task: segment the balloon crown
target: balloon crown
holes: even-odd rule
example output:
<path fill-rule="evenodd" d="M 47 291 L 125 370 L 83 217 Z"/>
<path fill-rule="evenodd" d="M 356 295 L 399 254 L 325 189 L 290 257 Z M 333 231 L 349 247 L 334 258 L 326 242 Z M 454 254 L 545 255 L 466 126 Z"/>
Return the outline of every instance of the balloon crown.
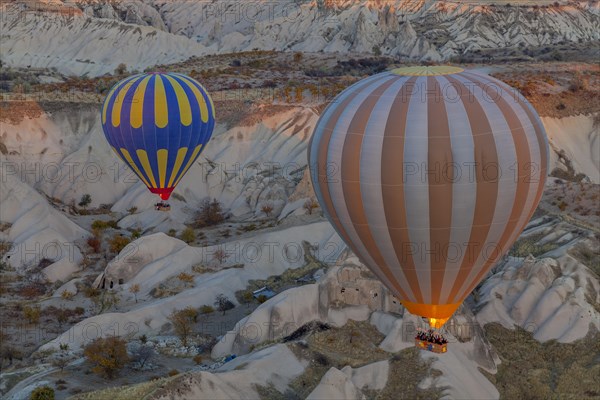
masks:
<path fill-rule="evenodd" d="M 464 71 L 464 69 L 459 67 L 449 66 L 413 66 L 409 67 L 406 67 L 394 69 L 389 72 L 399 75 L 414 76 L 432 76 L 449 75 L 459 73 Z"/>

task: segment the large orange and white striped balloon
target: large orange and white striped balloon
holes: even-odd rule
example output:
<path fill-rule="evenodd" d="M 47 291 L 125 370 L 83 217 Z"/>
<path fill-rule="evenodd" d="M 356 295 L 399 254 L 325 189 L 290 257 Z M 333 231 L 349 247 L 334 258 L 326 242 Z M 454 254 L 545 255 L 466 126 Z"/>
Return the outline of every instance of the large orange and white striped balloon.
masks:
<path fill-rule="evenodd" d="M 516 90 L 485 74 L 447 66 L 402 68 L 382 73 L 362 80 L 343 91 L 326 109 L 318 122 L 309 145 L 309 162 L 311 177 L 319 203 L 339 235 L 354 252 L 402 302 L 411 313 L 429 318 L 432 326 L 441 327 L 492 267 L 509 249 L 527 224 L 540 200 L 547 173 L 549 155 L 545 130 L 534 108 Z"/>

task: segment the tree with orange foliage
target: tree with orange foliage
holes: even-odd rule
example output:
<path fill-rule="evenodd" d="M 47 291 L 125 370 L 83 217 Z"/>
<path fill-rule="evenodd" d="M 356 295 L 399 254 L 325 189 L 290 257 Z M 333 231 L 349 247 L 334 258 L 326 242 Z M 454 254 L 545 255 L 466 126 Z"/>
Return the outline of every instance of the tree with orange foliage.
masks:
<path fill-rule="evenodd" d="M 118 372 L 122 369 L 129 360 L 125 340 L 115 336 L 104 338 L 97 338 L 85 347 L 84 351 L 84 355 L 88 361 L 94 365 L 92 369 L 93 372 L 108 379 L 112 379 L 116 377 Z"/>

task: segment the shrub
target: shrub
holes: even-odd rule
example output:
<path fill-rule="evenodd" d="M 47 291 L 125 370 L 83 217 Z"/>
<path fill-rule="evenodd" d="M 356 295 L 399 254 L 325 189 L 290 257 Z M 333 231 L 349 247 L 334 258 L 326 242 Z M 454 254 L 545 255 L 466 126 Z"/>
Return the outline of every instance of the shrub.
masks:
<path fill-rule="evenodd" d="M 248 307 L 254 301 L 254 297 L 252 292 L 249 290 L 246 291 L 245 290 L 241 296 L 240 296 L 242 301 L 247 304 Z"/>
<path fill-rule="evenodd" d="M 225 229 L 221 231 L 219 231 L 219 233 L 222 237 L 227 238 L 231 236 L 231 234 L 230 229 Z"/>
<path fill-rule="evenodd" d="M 177 236 L 177 231 L 174 229 L 170 229 L 167 233 L 168 236 L 175 237 Z"/>
<path fill-rule="evenodd" d="M 60 327 L 69 320 L 70 315 L 69 311 L 66 310 L 61 308 L 62 309 L 57 309 L 55 312 L 55 316 L 56 320 L 59 324 Z"/>
<path fill-rule="evenodd" d="M 198 354 L 199 355 L 197 355 L 193 357 L 193 361 L 198 365 L 200 365 L 201 364 L 203 359 L 202 360 L 202 356 Z"/>
<path fill-rule="evenodd" d="M 74 293 L 68 290 L 63 290 L 61 293 L 61 298 L 65 300 L 72 300 L 74 296 Z"/>
<path fill-rule="evenodd" d="M 22 353 L 14 347 L 11 346 L 7 344 L 7 340 L 6 339 L 2 339 L 1 341 L 0 339 L 0 355 L 2 359 L 4 359 L 8 360 L 10 366 L 11 364 L 12 366 L 14 358 L 15 359 L 22 359 Z"/>
<path fill-rule="evenodd" d="M 203 274 L 209 272 L 213 271 L 212 270 L 201 264 L 197 265 L 192 266 L 192 271 L 195 273 L 199 274 Z"/>
<path fill-rule="evenodd" d="M 117 221 L 113 220 L 105 221 L 100 220 L 96 220 L 91 224 L 92 229 L 97 231 L 101 231 L 108 228 L 118 229 L 118 225 Z"/>
<path fill-rule="evenodd" d="M 189 228 L 184 229 L 180 236 L 180 239 L 189 244 L 195 240 L 195 233 L 193 229 L 188 227 Z"/>
<path fill-rule="evenodd" d="M 135 299 L 136 304 L 137 302 L 137 293 L 139 293 L 140 289 L 140 285 L 138 284 L 134 284 L 129 287 L 129 292 L 133 294 Z"/>
<path fill-rule="evenodd" d="M 99 238 L 95 237 L 90 237 L 92 238 L 88 238 L 87 243 L 92 249 L 93 252 L 97 254 L 98 253 L 101 251 L 101 242 Z"/>
<path fill-rule="evenodd" d="M 200 209 L 196 215 L 195 222 L 196 226 L 201 227 L 211 226 L 216 225 L 225 220 L 225 216 L 223 212 L 221 204 L 214 198 L 212 202 L 207 198 L 201 205 Z"/>
<path fill-rule="evenodd" d="M 580 74 L 582 73 L 577 72 L 573 77 L 570 84 L 569 89 L 569 90 L 573 92 L 577 92 L 582 90 L 586 90 L 589 88 L 589 84 L 586 78 L 585 78 Z"/>
<path fill-rule="evenodd" d="M 87 286 L 83 288 L 83 293 L 85 297 L 90 298 L 98 297 L 101 293 L 100 289 L 94 287 L 88 286 Z"/>
<path fill-rule="evenodd" d="M 192 323 L 193 321 L 190 317 L 190 313 L 185 310 L 179 310 L 175 309 L 168 317 L 169 321 L 172 323 L 175 333 L 181 340 L 183 345 L 187 347 L 188 338 L 192 331 Z"/>
<path fill-rule="evenodd" d="M 100 338 L 96 339 L 86 346 L 84 350 L 84 355 L 88 361 L 94 365 L 92 369 L 93 372 L 108 379 L 113 379 L 129 360 L 127 353 L 126 342 L 121 338 L 113 336 L 114 337 Z"/>
<path fill-rule="evenodd" d="M 39 321 L 41 314 L 41 310 L 39 306 L 24 306 L 23 309 L 23 314 L 29 323 L 33 324 L 39 322 Z"/>
<path fill-rule="evenodd" d="M 83 194 L 81 198 L 79 203 L 77 204 L 81 207 L 85 209 L 90 203 L 91 205 L 92 198 L 91 200 L 91 195 L 87 194 Z"/>
<path fill-rule="evenodd" d="M 257 297 L 257 301 L 261 304 L 268 300 L 267 296 L 263 294 L 262 294 Z"/>
<path fill-rule="evenodd" d="M 319 207 L 319 206 L 318 202 L 314 199 L 309 199 L 304 203 L 303 207 L 307 212 L 309 215 L 313 213 L 313 210 Z"/>
<path fill-rule="evenodd" d="M 212 306 L 208 305 L 205 305 L 201 306 L 199 310 L 200 310 L 200 314 L 210 314 L 214 312 L 215 310 Z"/>
<path fill-rule="evenodd" d="M 134 206 L 132 207 L 127 210 L 130 214 L 134 214 L 137 210 L 137 207 Z"/>
<path fill-rule="evenodd" d="M 178 375 L 179 373 L 180 372 L 176 369 L 173 369 L 168 372 L 168 376 L 172 377 Z"/>
<path fill-rule="evenodd" d="M 143 345 L 138 345 L 133 348 L 131 355 L 130 361 L 136 364 L 138 368 L 143 369 L 147 362 L 149 362 L 155 355 L 154 350 L 149 346 L 142 344 Z"/>
<path fill-rule="evenodd" d="M 198 312 L 197 310 L 190 306 L 189 306 L 180 311 L 182 312 L 182 314 L 192 322 L 197 322 Z"/>
<path fill-rule="evenodd" d="M 274 209 L 273 204 L 271 203 L 266 203 L 261 207 L 261 211 L 268 217 L 270 217 L 272 212 Z"/>
<path fill-rule="evenodd" d="M 229 256 L 224 249 L 220 248 L 216 250 L 213 256 L 213 258 L 219 262 L 219 264 L 222 264 Z"/>
<path fill-rule="evenodd" d="M 219 294 L 216 298 L 214 304 L 217 309 L 218 310 L 222 312 L 222 315 L 225 315 L 225 312 L 230 309 L 234 308 L 236 306 L 223 294 Z"/>
<path fill-rule="evenodd" d="M 116 235 L 111 239 L 109 243 L 110 247 L 110 251 L 114 253 L 118 253 L 122 251 L 131 241 L 131 239 L 127 237 L 120 235 Z"/>
<path fill-rule="evenodd" d="M 101 313 L 112 308 L 117 305 L 121 301 L 117 293 L 113 291 L 102 291 L 99 296 L 92 297 L 91 299 L 98 311 L 98 313 Z"/>
<path fill-rule="evenodd" d="M 33 390 L 30 397 L 30 400 L 54 400 L 55 398 L 55 393 L 54 389 L 48 386 L 42 386 Z"/>
<path fill-rule="evenodd" d="M 127 72 L 127 67 L 125 63 L 120 63 L 114 71 L 114 74 L 120 76 L 125 75 Z"/>
<path fill-rule="evenodd" d="M 181 272 L 177 277 L 180 281 L 186 284 L 193 284 L 194 282 L 194 276 L 190 274 L 183 272 Z"/>
<path fill-rule="evenodd" d="M 24 286 L 19 289 L 19 295 L 26 298 L 31 299 L 41 296 L 45 293 L 45 288 L 39 284 L 35 283 L 31 283 L 29 284 Z"/>

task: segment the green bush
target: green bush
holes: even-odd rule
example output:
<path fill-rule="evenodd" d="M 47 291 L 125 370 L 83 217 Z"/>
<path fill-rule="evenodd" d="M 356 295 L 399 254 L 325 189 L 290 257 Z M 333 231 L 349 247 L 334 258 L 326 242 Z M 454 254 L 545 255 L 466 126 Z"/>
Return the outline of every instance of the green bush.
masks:
<path fill-rule="evenodd" d="M 195 233 L 193 229 L 188 227 L 189 228 L 184 229 L 180 236 L 180 239 L 189 244 L 195 240 Z"/>
<path fill-rule="evenodd" d="M 118 225 L 116 220 L 103 221 L 101 220 L 94 220 L 91 226 L 93 230 L 103 230 L 109 228 L 118 229 Z"/>
<path fill-rule="evenodd" d="M 199 308 L 201 314 L 210 314 L 214 312 L 215 310 L 212 306 L 208 305 L 204 305 Z"/>
<path fill-rule="evenodd" d="M 48 386 L 42 386 L 37 388 L 31 393 L 30 400 L 54 400 L 55 398 L 55 394 L 54 389 Z"/>
<path fill-rule="evenodd" d="M 116 253 L 118 253 L 122 251 L 131 241 L 131 239 L 127 237 L 119 235 L 116 235 L 111 239 L 109 243 L 111 252 Z"/>

